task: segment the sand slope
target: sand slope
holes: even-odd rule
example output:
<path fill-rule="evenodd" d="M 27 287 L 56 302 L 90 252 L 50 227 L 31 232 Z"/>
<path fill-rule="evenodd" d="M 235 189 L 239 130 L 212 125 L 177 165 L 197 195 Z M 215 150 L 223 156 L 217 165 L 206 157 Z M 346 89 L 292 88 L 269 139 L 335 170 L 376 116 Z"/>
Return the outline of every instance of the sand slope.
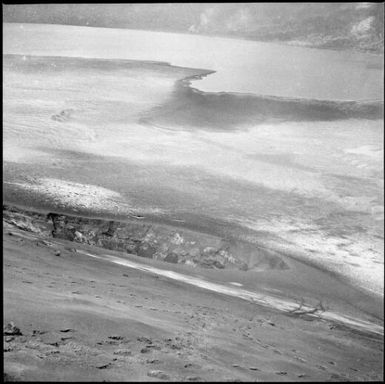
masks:
<path fill-rule="evenodd" d="M 112 264 L 106 261 L 94 259 L 75 251 L 75 243 L 54 239 L 47 242 L 23 231 L 7 228 L 4 233 L 4 322 L 14 321 L 21 330 L 23 336 L 5 336 L 4 351 L 5 373 L 17 380 L 96 380 L 118 380 L 122 381 L 145 380 L 199 381 L 212 380 L 272 381 L 325 380 L 339 381 L 352 380 L 381 380 L 383 341 L 381 337 L 358 332 L 326 322 L 312 321 L 290 316 L 232 297 L 222 295 L 151 274 Z M 76 244 L 76 248 L 91 252 L 92 247 Z"/>

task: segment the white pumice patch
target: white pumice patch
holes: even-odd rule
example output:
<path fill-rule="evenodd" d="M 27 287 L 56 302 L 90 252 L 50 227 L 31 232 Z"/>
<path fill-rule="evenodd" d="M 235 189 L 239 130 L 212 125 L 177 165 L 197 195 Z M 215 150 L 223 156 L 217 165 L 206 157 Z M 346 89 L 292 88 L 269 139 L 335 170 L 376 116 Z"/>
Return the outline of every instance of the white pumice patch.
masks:
<path fill-rule="evenodd" d="M 59 204 L 69 206 L 74 208 L 111 210 L 116 207 L 125 206 L 128 208 L 127 204 L 123 202 L 122 196 L 117 192 L 99 186 L 74 182 L 70 181 L 51 178 L 43 178 L 35 181 L 35 183 L 9 183 L 15 185 L 16 185 L 26 190 L 36 192 L 48 198 L 52 199 Z"/>

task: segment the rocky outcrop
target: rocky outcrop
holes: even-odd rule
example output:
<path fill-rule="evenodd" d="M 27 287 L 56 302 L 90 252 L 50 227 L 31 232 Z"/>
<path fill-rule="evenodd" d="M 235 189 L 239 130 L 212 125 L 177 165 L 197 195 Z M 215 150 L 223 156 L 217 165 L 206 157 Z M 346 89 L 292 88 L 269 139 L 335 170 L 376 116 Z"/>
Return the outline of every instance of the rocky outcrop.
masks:
<path fill-rule="evenodd" d="M 245 263 L 235 257 L 229 252 L 230 242 L 207 234 L 197 233 L 187 230 L 182 230 L 167 226 L 163 226 L 146 223 L 108 221 L 97 219 L 80 218 L 50 213 L 49 218 L 52 222 L 53 228 L 52 235 L 55 237 L 96 246 L 107 249 L 121 251 L 147 258 L 162 260 L 169 263 L 180 263 L 192 265 L 197 265 L 207 268 L 213 268 L 222 269 L 226 267 L 245 268 Z"/>
<path fill-rule="evenodd" d="M 22 230 L 37 233 L 44 237 L 53 237 L 113 250 L 124 252 L 142 257 L 159 260 L 169 263 L 185 264 L 193 267 L 198 266 L 205 268 L 219 269 L 232 268 L 245 271 L 250 270 L 283 269 L 289 268 L 279 255 L 265 249 L 260 249 L 254 244 L 239 240 L 211 235 L 182 228 L 134 220 L 125 222 L 110 220 L 89 218 L 55 213 L 37 213 L 3 205 L 3 221 L 8 225 L 17 227 Z"/>
<path fill-rule="evenodd" d="M 11 322 L 4 326 L 3 333 L 3 335 L 14 336 L 18 336 L 22 335 L 22 334 L 19 328 L 12 322 Z"/>
<path fill-rule="evenodd" d="M 50 223 L 46 219 L 46 215 L 35 212 L 28 211 L 17 209 L 19 208 L 3 205 L 3 221 L 12 227 L 15 227 L 28 232 L 37 233 L 44 235 L 49 236 L 51 231 L 51 227 Z"/>

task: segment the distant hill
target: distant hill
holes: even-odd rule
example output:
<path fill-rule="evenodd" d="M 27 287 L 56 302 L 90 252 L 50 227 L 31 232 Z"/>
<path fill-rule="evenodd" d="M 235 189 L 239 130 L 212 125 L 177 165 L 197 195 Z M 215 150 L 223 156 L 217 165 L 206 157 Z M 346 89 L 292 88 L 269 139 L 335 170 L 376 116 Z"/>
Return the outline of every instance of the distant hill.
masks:
<path fill-rule="evenodd" d="M 355 49 L 374 52 L 383 52 L 384 42 L 384 3 L 214 3 L 210 3 L 171 4 L 49 4 L 3 5 L 3 22 L 12 22 L 50 23 L 106 27 L 157 30 L 244 38 L 262 41 L 279 41 L 291 44 L 322 48 L 343 49 Z"/>

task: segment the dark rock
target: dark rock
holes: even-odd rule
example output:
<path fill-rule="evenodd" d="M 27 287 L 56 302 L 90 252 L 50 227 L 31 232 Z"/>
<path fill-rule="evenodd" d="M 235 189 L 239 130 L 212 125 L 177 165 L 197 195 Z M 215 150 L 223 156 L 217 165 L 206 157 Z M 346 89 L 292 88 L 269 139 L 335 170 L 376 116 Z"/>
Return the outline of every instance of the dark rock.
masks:
<path fill-rule="evenodd" d="M 152 344 L 152 340 L 145 337 L 139 337 L 138 336 L 137 341 L 144 342 L 150 344 Z"/>
<path fill-rule="evenodd" d="M 60 354 L 60 351 L 58 350 L 52 350 L 54 351 L 49 351 L 45 353 L 45 355 Z"/>
<path fill-rule="evenodd" d="M 3 377 L 4 382 L 14 382 L 19 381 L 16 378 L 4 372 Z"/>
<path fill-rule="evenodd" d="M 61 254 L 60 250 L 56 250 L 55 252 L 55 256 L 60 256 Z"/>
<path fill-rule="evenodd" d="M 161 361 L 157 359 L 148 359 L 147 358 L 146 363 L 151 364 L 157 364 L 161 363 Z"/>
<path fill-rule="evenodd" d="M 16 325 L 12 322 L 10 322 L 4 327 L 3 332 L 4 335 L 22 335 L 22 334 L 19 328 L 15 326 Z"/>
<path fill-rule="evenodd" d="M 123 340 L 124 338 L 123 336 L 113 335 L 112 336 L 108 336 L 109 339 L 116 340 Z"/>
<path fill-rule="evenodd" d="M 139 247 L 138 246 L 136 252 L 138 256 L 149 258 L 152 258 L 156 250 L 154 247 L 146 243 L 142 243 Z"/>
<path fill-rule="evenodd" d="M 207 258 L 200 260 L 194 260 L 197 262 L 203 267 L 207 268 L 211 268 L 224 269 L 225 267 L 223 261 L 210 257 L 211 258 Z"/>
<path fill-rule="evenodd" d="M 151 349 L 157 350 L 161 350 L 161 347 L 156 345 L 147 345 L 146 348 Z"/>
<path fill-rule="evenodd" d="M 48 333 L 46 331 L 34 330 L 33 331 L 33 336 L 40 335 L 44 335 L 42 334 Z"/>
<path fill-rule="evenodd" d="M 249 268 L 247 264 L 246 263 L 242 263 L 239 267 L 239 270 L 243 271 L 247 271 Z"/>
<path fill-rule="evenodd" d="M 164 259 L 165 262 L 172 263 L 178 263 L 178 261 L 179 259 L 177 254 L 173 252 L 171 253 L 169 253 Z"/>
<path fill-rule="evenodd" d="M 186 381 L 193 382 L 199 382 L 204 380 L 198 376 L 188 376 L 187 378 L 186 376 Z"/>

